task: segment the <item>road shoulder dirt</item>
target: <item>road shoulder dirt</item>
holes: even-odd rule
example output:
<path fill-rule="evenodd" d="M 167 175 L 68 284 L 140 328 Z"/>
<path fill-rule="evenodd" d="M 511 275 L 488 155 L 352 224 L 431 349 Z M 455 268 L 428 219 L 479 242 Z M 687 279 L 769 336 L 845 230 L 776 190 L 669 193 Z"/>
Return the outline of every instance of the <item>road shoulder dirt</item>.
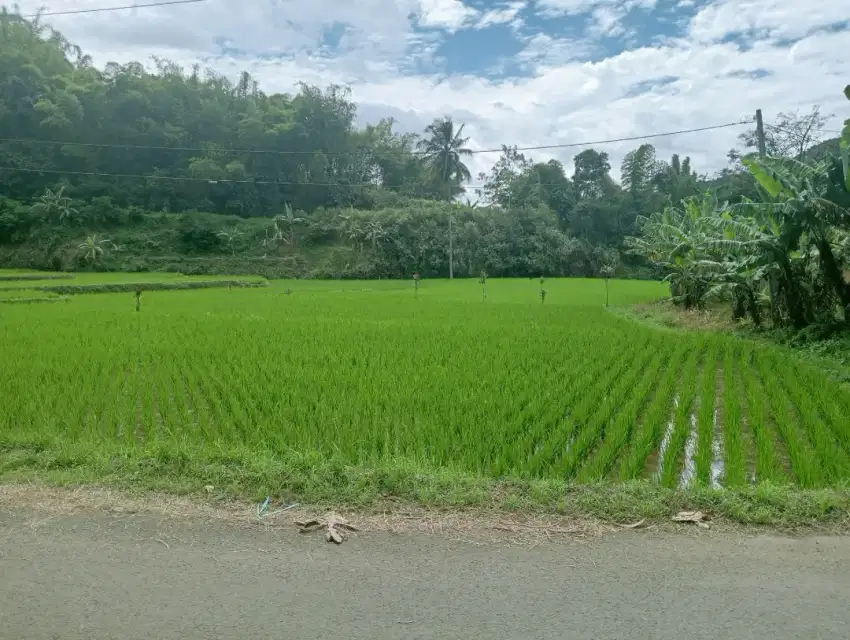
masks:
<path fill-rule="evenodd" d="M 247 505 L 211 506 L 176 497 L 148 496 L 132 498 L 102 490 L 57 490 L 34 487 L 6 488 L 0 494 L 0 637 L 33 639 L 172 638 L 507 638 L 822 638 L 843 637 L 850 622 L 849 538 L 821 536 L 789 537 L 731 529 L 619 530 L 611 525 L 575 525 L 571 533 L 527 532 L 512 519 L 513 530 L 487 529 L 485 535 L 459 520 L 403 520 L 419 523 L 397 532 L 374 514 L 357 522 L 365 530 L 339 546 L 327 543 L 321 534 L 299 534 L 291 522 L 261 523 Z M 556 528 L 554 521 L 524 524 Z"/>

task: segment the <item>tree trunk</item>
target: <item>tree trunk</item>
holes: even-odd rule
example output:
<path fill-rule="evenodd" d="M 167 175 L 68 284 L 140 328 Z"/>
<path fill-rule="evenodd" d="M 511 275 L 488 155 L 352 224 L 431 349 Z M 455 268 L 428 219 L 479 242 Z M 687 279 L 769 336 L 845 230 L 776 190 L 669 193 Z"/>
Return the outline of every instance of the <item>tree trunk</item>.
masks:
<path fill-rule="evenodd" d="M 801 296 L 789 261 L 784 261 L 781 265 L 783 272 L 783 280 L 782 287 L 784 291 L 789 316 L 794 327 L 799 329 L 804 328 L 807 324 L 803 310 Z"/>
<path fill-rule="evenodd" d="M 775 275 L 771 274 L 768 280 L 768 287 L 770 299 L 770 312 L 772 325 L 777 328 L 781 323 L 781 316 L 778 304 L 779 304 L 779 284 Z"/>
<path fill-rule="evenodd" d="M 849 322 L 848 314 L 850 311 L 850 288 L 844 280 L 843 273 L 838 265 L 828 241 L 824 238 L 817 241 L 817 246 L 820 256 L 822 271 L 827 281 L 831 283 L 835 289 L 841 302 L 845 323 Z"/>
<path fill-rule="evenodd" d="M 745 297 L 744 293 L 736 288 L 734 293 L 733 302 L 733 320 L 740 320 L 745 317 L 746 313 L 745 302 Z"/>
<path fill-rule="evenodd" d="M 760 312 L 755 295 L 752 289 L 748 289 L 746 294 L 747 304 L 747 309 L 755 327 L 759 328 L 761 325 L 761 319 Z"/>

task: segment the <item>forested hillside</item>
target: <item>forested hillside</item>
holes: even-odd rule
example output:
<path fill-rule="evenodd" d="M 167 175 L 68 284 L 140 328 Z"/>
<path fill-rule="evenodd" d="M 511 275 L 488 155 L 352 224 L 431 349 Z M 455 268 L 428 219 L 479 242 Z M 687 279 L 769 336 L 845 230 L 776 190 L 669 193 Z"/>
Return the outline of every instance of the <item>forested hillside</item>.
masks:
<path fill-rule="evenodd" d="M 638 233 L 638 220 L 711 188 L 718 199 L 735 202 L 758 195 L 755 179 L 736 159 L 723 176 L 700 176 L 687 158 L 658 159 L 651 144 L 639 145 L 616 168 L 602 149 L 585 149 L 569 168 L 556 161 L 540 162 L 506 146 L 490 171 L 476 178 L 482 189 L 467 193 L 470 151 L 462 123 L 441 117 L 419 135 L 397 133 L 390 119 L 359 129 L 355 124 L 356 106 L 345 88 L 302 85 L 296 95 L 266 94 L 246 72 L 236 82 L 199 68 L 183 69 L 166 60 L 95 68 L 85 53 L 47 26 L 4 10 L 0 17 L 0 266 L 59 269 L 178 270 L 190 273 L 252 272 L 272 276 L 333 277 L 402 277 L 418 271 L 428 276 L 476 276 L 482 271 L 501 276 L 598 275 L 604 268 L 639 277 L 661 273 L 646 256 L 628 250 L 624 239 Z M 800 146 L 804 152 L 815 140 L 823 121 L 816 114 Z M 779 130 L 771 132 L 778 145 L 791 139 Z M 742 145 L 754 147 L 754 140 L 744 135 Z"/>

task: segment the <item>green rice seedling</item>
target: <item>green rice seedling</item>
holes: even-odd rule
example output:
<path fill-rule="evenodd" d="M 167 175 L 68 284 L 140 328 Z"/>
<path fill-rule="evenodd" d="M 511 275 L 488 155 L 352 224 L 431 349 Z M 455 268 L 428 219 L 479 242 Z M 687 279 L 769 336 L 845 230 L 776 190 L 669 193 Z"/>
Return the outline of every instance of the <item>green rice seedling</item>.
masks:
<path fill-rule="evenodd" d="M 619 407 L 628 392 L 633 389 L 636 380 L 655 351 L 647 343 L 635 345 L 635 361 L 623 354 L 613 376 L 598 387 L 574 410 L 573 417 L 577 424 L 576 436 L 558 465 L 558 471 L 568 477 L 573 477 L 600 438 L 604 436 L 606 422 Z"/>
<path fill-rule="evenodd" d="M 708 379 L 697 376 L 699 341 L 689 334 L 657 331 L 605 311 L 599 280 L 547 279 L 545 303 L 530 299 L 528 280 L 493 279 L 491 288 L 482 282 L 481 299 L 465 283 L 435 280 L 418 292 L 429 304 L 419 304 L 403 282 L 287 282 L 257 288 L 156 290 L 155 284 L 195 282 L 182 276 L 155 274 L 79 274 L 79 286 L 122 285 L 117 292 L 73 297 L 69 305 L 7 306 L 0 315 L 0 394 L 0 452 L 13 447 L 42 447 L 51 455 L 73 445 L 77 462 L 104 460 L 104 451 L 130 468 L 145 468 L 154 453 L 165 461 L 195 456 L 227 466 L 241 464 L 251 456 L 310 460 L 354 473 L 414 467 L 498 478 L 595 480 L 639 477 L 664 440 L 665 429 L 677 398 L 676 427 L 691 416 L 693 396 L 709 397 Z M 806 371 L 797 396 L 786 389 L 795 373 L 781 358 L 768 364 L 780 381 L 775 395 L 785 395 L 800 422 L 798 428 L 824 483 L 840 482 L 842 462 L 825 438 L 831 435 L 839 451 L 842 401 L 816 370 Z M 755 413 L 762 471 L 785 450 L 769 410 L 782 407 L 763 391 L 760 371 L 726 342 L 708 343 L 722 362 L 723 408 L 725 422 L 738 420 L 745 434 Z M 661 284 L 610 280 L 610 294 L 623 304 L 661 297 Z M 729 479 L 748 457 L 726 429 L 723 443 Z M 702 404 L 696 459 L 707 460 L 707 404 Z M 146 313 L 128 313 L 126 294 L 143 283 Z M 287 288 L 298 293 L 297 304 L 282 294 Z M 774 479 L 787 479 L 779 464 Z M 681 449 L 672 464 L 680 471 Z"/>
<path fill-rule="evenodd" d="M 660 348 L 648 366 L 644 369 L 639 382 L 636 386 L 626 402 L 612 417 L 609 424 L 605 430 L 604 440 L 599 448 L 593 456 L 589 458 L 578 474 L 577 479 L 581 481 L 598 481 L 605 477 L 613 465 L 619 453 L 629 441 L 639 414 L 652 390 L 653 386 L 658 383 L 659 375 L 662 365 L 670 356 L 669 348 Z"/>
<path fill-rule="evenodd" d="M 557 399 L 557 412 L 554 423 L 554 427 L 550 430 L 545 422 L 540 433 L 528 433 L 528 440 L 519 444 L 519 450 L 531 451 L 526 466 L 531 476 L 545 476 L 543 470 L 553 468 L 569 444 L 570 439 L 574 437 L 577 424 L 575 420 L 576 414 L 574 407 L 588 395 L 588 389 L 593 389 L 605 375 L 603 384 L 609 384 L 612 377 L 616 372 L 615 366 L 619 357 L 619 349 L 626 346 L 625 341 L 611 344 L 612 348 L 607 357 L 596 358 L 591 366 L 584 368 L 579 376 L 572 380 L 564 390 L 564 396 Z M 531 445 L 532 440 L 536 445 Z"/>
<path fill-rule="evenodd" d="M 211 418 L 212 411 L 206 399 L 205 392 L 201 379 L 202 374 L 194 364 L 188 366 L 181 372 L 186 386 L 185 392 L 186 396 L 186 415 L 174 426 L 182 433 L 186 434 L 187 438 L 201 444 L 215 441 L 216 430 Z"/>
<path fill-rule="evenodd" d="M 672 413 L 678 390 L 678 375 L 688 354 L 693 348 L 693 343 L 688 339 L 680 341 L 669 360 L 663 366 L 664 370 L 658 382 L 655 395 L 638 421 L 632 437 L 632 444 L 628 456 L 623 462 L 620 474 L 623 480 L 637 479 L 642 475 L 648 458 L 660 446 L 666 425 Z"/>
<path fill-rule="evenodd" d="M 767 366 L 773 371 L 780 373 L 776 377 L 777 384 L 791 404 L 794 412 L 799 418 L 799 426 L 807 436 L 808 443 L 814 450 L 819 460 L 819 471 L 825 483 L 832 484 L 843 478 L 850 477 L 850 460 L 836 439 L 834 434 L 824 420 L 818 407 L 814 389 L 808 387 L 803 380 L 794 377 L 794 373 L 797 369 L 796 364 L 781 360 L 774 354 L 764 354 Z"/>
<path fill-rule="evenodd" d="M 785 476 L 777 449 L 779 443 L 777 439 L 778 434 L 772 425 L 764 391 L 759 372 L 756 366 L 754 348 L 748 346 L 741 351 L 738 368 L 743 378 L 746 390 L 747 418 L 754 440 L 756 452 L 755 477 L 757 481 L 780 482 Z"/>
<path fill-rule="evenodd" d="M 798 363 L 794 363 L 794 374 L 800 385 L 815 402 L 829 428 L 845 454 L 850 453 L 850 409 L 850 402 L 842 403 L 848 394 L 838 385 L 829 380 L 825 380 L 822 374 L 811 367 Z"/>
<path fill-rule="evenodd" d="M 697 434 L 695 459 L 691 461 L 686 461 L 686 465 L 693 464 L 697 482 L 704 486 L 709 486 L 712 482 L 712 466 L 717 448 L 715 444 L 716 422 L 717 413 L 716 408 L 717 362 L 720 348 L 717 340 L 711 340 L 702 365 L 703 369 L 701 376 L 702 382 L 699 393 L 698 428 Z"/>
<path fill-rule="evenodd" d="M 735 342 L 727 341 L 723 350 L 723 401 L 725 422 L 723 426 L 725 463 L 723 481 L 726 486 L 739 487 L 746 484 L 747 452 L 743 438 L 743 419 L 740 400 L 742 393 L 739 375 L 735 367 L 737 354 L 739 347 Z"/>
<path fill-rule="evenodd" d="M 770 358 L 760 349 L 755 355 L 756 365 L 762 380 L 765 392 L 769 401 L 774 423 L 787 449 L 792 469 L 801 486 L 808 488 L 822 486 L 824 482 L 824 472 L 817 462 L 818 456 L 809 443 L 800 423 L 800 416 L 787 396 L 776 371 L 772 370 Z"/>
<path fill-rule="evenodd" d="M 686 443 L 694 427 L 694 411 L 696 407 L 697 390 L 700 379 L 698 369 L 699 361 L 706 347 L 703 341 L 690 355 L 685 365 L 679 393 L 679 400 L 674 417 L 674 427 L 669 440 L 660 459 L 661 471 L 659 481 L 663 486 L 673 488 L 678 484 L 682 468 L 680 461 L 684 452 Z"/>

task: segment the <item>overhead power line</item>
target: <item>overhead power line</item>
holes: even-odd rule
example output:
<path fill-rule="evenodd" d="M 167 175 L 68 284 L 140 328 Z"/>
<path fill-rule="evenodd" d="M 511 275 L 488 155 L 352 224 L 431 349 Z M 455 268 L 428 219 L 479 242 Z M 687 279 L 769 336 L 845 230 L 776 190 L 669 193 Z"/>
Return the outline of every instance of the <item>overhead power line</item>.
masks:
<path fill-rule="evenodd" d="M 301 155 L 313 155 L 320 154 L 336 157 L 362 154 L 362 150 L 332 152 L 321 150 L 284 150 L 258 149 L 203 147 L 183 147 L 82 142 L 17 138 L 0 138 L 0 142 L 11 143 L 102 148 L 191 152 L 212 152 L 242 154 Z M 720 129 L 743 125 L 751 123 L 738 121 L 729 123 L 680 130 L 617 138 L 567 143 L 521 147 L 515 147 L 516 151 L 532 151 L 562 149 L 651 139 Z M 380 157 L 402 155 L 426 155 L 425 151 L 388 151 L 386 152 L 372 152 L 371 155 Z M 471 150 L 471 154 L 499 153 L 503 152 L 503 147 L 496 148 Z"/>
<path fill-rule="evenodd" d="M 24 167 L 18 167 L 0 166 L 0 171 L 13 171 L 35 173 L 41 173 L 111 178 L 134 178 L 186 182 L 202 182 L 214 184 L 222 183 L 231 184 L 256 184 L 290 186 L 357 187 L 378 186 L 373 183 L 347 183 L 278 181 L 243 179 L 217 179 L 177 176 L 108 173 L 64 170 Z"/>
<path fill-rule="evenodd" d="M 568 148 L 583 146 L 588 146 L 633 141 L 673 136 L 683 134 L 714 130 L 749 124 L 746 122 L 739 121 L 728 123 L 688 129 L 666 132 L 601 140 L 559 144 L 534 146 L 528 147 L 517 147 L 515 151 L 525 151 L 546 150 Z M 501 152 L 502 148 L 473 151 L 473 153 L 482 153 Z"/>
<path fill-rule="evenodd" d="M 246 184 L 308 187 L 312 186 L 323 187 L 363 188 L 380 186 L 372 182 L 361 183 L 311 182 L 283 181 L 248 179 L 215 179 L 181 176 L 151 175 L 64 170 L 32 167 L 22 167 L 0 166 L 0 171 L 69 175 L 109 178 L 123 178 L 185 182 L 202 182 L 212 184 Z M 357 154 L 362 152 L 354 151 L 329 153 L 321 151 L 303 151 L 244 149 L 222 149 L 195 147 L 171 147 L 144 145 L 133 145 L 40 140 L 34 139 L 0 138 L 0 142 L 16 143 L 144 150 L 161 150 L 203 152 L 211 150 L 232 153 L 248 153 L 286 155 L 302 155 L 322 153 L 333 156 Z M 749 122 L 734 122 L 724 124 L 674 131 L 602 140 L 526 147 L 516 147 L 517 151 L 569 148 L 640 140 L 720 129 L 747 124 Z M 473 150 L 472 154 L 503 152 L 503 147 L 496 149 Z M 399 155 L 420 154 L 424 152 L 388 152 L 371 155 Z M 468 189 L 482 189 L 484 185 L 463 185 Z M 539 183 L 540 186 L 562 186 L 557 183 Z"/>
<path fill-rule="evenodd" d="M 370 188 L 380 188 L 380 185 L 373 182 L 353 183 L 281 181 L 267 180 L 237 179 L 216 179 L 180 176 L 107 173 L 92 171 L 78 171 L 24 167 L 0 166 L 0 171 L 82 176 L 105 178 L 124 178 L 186 182 L 201 182 L 211 184 L 242 184 L 311 187 Z M 481 189 L 486 186 L 482 184 L 468 184 L 462 186 L 466 189 Z M 559 183 L 534 183 L 540 186 L 563 186 Z"/>
<path fill-rule="evenodd" d="M 73 15 L 126 10 L 175 5 L 192 4 L 208 1 L 206 0 L 163 0 L 163 1 L 141 4 L 96 8 L 46 12 L 21 16 L 25 18 L 34 18 L 52 16 Z"/>

